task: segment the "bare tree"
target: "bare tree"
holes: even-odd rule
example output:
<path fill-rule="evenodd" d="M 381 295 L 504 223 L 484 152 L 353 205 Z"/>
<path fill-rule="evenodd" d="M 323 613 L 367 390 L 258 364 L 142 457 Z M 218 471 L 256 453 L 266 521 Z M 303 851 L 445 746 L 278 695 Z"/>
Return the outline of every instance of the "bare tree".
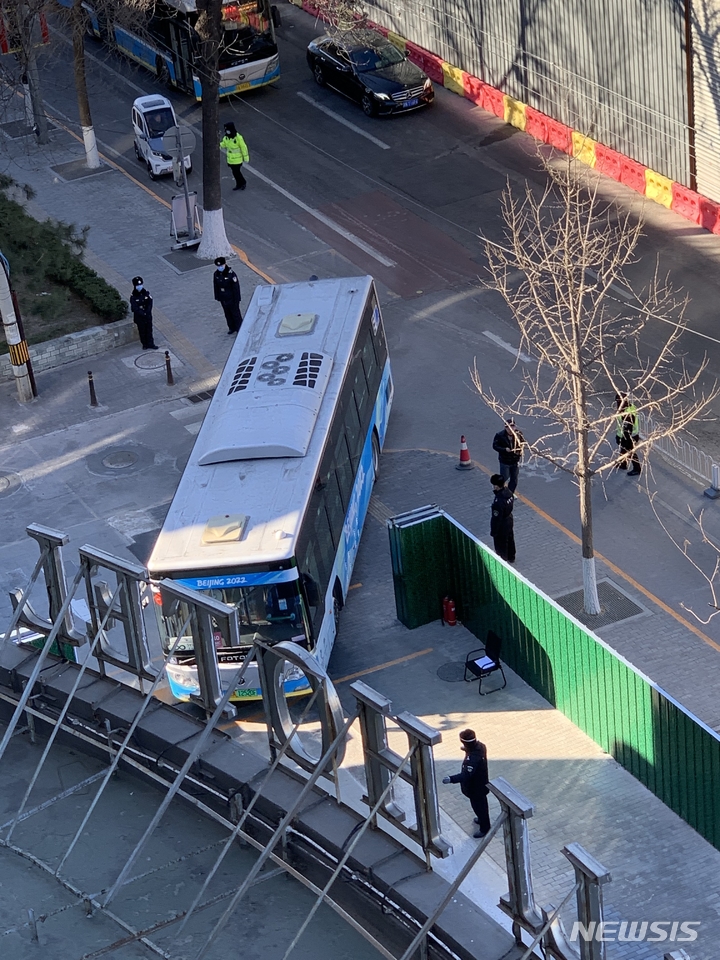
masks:
<path fill-rule="evenodd" d="M 202 259 L 213 259 L 218 256 L 229 256 L 233 252 L 226 235 L 222 205 L 221 188 L 221 170 L 219 144 L 219 56 L 222 33 L 222 0 L 197 0 L 198 19 L 195 28 L 199 41 L 199 55 L 196 64 L 202 90 L 203 180 L 203 234 L 197 255 Z"/>
<path fill-rule="evenodd" d="M 361 0 L 313 0 L 313 5 L 318 12 L 319 18 L 328 26 L 328 32 L 335 32 L 340 33 L 350 31 L 351 29 L 363 27 L 367 24 L 368 14 Z"/>
<path fill-rule="evenodd" d="M 652 282 L 629 302 L 614 295 L 618 287 L 628 289 L 623 271 L 636 260 L 642 225 L 629 214 L 601 200 L 597 181 L 581 182 L 573 160 L 556 166 L 546 162 L 547 185 L 539 198 L 528 184 L 519 199 L 507 187 L 501 200 L 507 246 L 485 242 L 492 283 L 508 305 L 520 331 L 521 350 L 537 361 L 522 368 L 520 389 L 514 398 L 498 397 L 484 386 L 475 368 L 473 382 L 486 404 L 500 416 L 531 418 L 541 424 L 541 436 L 527 442 L 528 452 L 572 476 L 578 487 L 582 545 L 584 608 L 587 614 L 600 613 L 595 571 L 591 493 L 593 477 L 606 475 L 626 459 L 614 444 L 618 414 L 613 398 L 627 393 L 637 407 L 641 422 L 648 425 L 636 447 L 647 455 L 656 440 L 677 434 L 702 415 L 719 392 L 716 382 L 704 390 L 700 385 L 708 359 L 694 372 L 688 370 L 678 350 L 685 324 L 686 298 L 678 297 L 667 279 L 656 274 Z M 641 345 L 641 335 L 650 319 L 667 323 L 667 336 L 653 328 L 653 348 Z"/>
<path fill-rule="evenodd" d="M 26 94 L 26 113 L 29 120 L 32 115 L 33 128 L 39 143 L 44 145 L 49 142 L 49 127 L 43 104 L 38 70 L 36 49 L 41 41 L 40 30 L 41 17 L 45 4 L 45 0 L 2 0 L 0 7 L 3 18 L 7 26 L 10 44 L 15 53 L 21 74 L 21 82 Z"/>
<path fill-rule="evenodd" d="M 73 53 L 73 68 L 79 116 L 86 156 L 87 167 L 97 170 L 101 165 L 92 119 L 86 74 L 85 39 L 90 18 L 82 0 L 72 0 L 70 6 L 57 1 L 53 10 L 67 22 L 71 30 Z M 154 7 L 154 0 L 96 0 L 93 6 L 104 39 L 111 39 L 116 24 L 131 30 L 143 32 L 149 15 Z"/>

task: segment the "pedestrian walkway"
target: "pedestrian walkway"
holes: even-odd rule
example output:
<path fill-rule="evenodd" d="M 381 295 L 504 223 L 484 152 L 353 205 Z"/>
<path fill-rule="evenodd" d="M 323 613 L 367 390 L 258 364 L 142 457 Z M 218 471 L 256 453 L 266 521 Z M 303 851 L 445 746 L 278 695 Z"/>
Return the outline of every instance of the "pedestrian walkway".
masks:
<path fill-rule="evenodd" d="M 607 920 L 700 921 L 699 936 L 695 943 L 607 943 L 608 960 L 660 959 L 666 951 L 684 946 L 692 960 L 716 960 L 720 933 L 720 895 L 717 891 L 720 854 L 566 718 L 509 670 L 507 688 L 480 699 L 476 684 L 462 682 L 462 662 L 479 641 L 461 626 L 450 628 L 436 622 L 409 632 L 396 618 L 386 524 L 372 518 L 366 528 L 354 574 L 356 584 L 341 618 L 342 667 L 352 676 L 353 649 L 380 665 L 405 654 L 402 661 L 361 678 L 392 700 L 394 710 L 408 709 L 442 732 L 443 742 L 435 747 L 437 781 L 459 769 L 462 757 L 457 735 L 469 726 L 488 747 L 490 777 L 503 776 L 536 805 L 530 825 L 531 854 L 536 900 L 541 906 L 559 905 L 574 884 L 573 871 L 560 851 L 566 843 L 577 841 L 611 871 L 612 882 L 604 888 Z M 484 475 L 477 472 L 474 487 L 460 487 L 452 460 L 419 452 L 400 455 L 385 455 L 372 515 L 387 515 L 430 501 L 436 501 L 482 538 L 489 509 Z M 526 506 L 517 522 L 518 569 L 552 593 L 564 589 L 563 572 L 577 565 L 577 547 Z M 455 855 L 463 860 L 472 848 L 473 813 L 458 787 L 438 785 L 442 810 L 463 829 L 466 839 Z M 651 610 L 633 623 L 643 639 L 672 634 L 680 626 L 662 610 Z M 492 865 L 504 870 L 503 842 L 498 837 L 491 843 L 481 889 L 473 892 L 480 900 L 493 886 Z M 342 676 L 338 684 L 346 709 L 353 701 Z M 576 917 L 574 899 L 562 913 L 568 927 Z M 397 734 L 390 742 L 399 753 L 403 747 Z M 499 807 L 491 797 L 491 817 Z M 506 881 L 495 880 L 495 892 Z M 612 645 L 606 628 L 601 635 Z"/>

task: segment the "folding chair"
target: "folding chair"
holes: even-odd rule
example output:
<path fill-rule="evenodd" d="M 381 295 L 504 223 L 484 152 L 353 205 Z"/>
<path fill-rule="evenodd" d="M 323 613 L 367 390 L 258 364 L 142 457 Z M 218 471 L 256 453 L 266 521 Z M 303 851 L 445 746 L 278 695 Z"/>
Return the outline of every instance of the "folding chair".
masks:
<path fill-rule="evenodd" d="M 487 695 L 482 693 L 482 681 L 493 673 L 499 671 L 503 678 L 503 685 L 489 692 L 494 692 L 505 688 L 507 682 L 500 659 L 502 640 L 494 631 L 488 630 L 485 646 L 471 651 L 466 658 L 463 679 L 469 683 L 479 679 L 479 695 Z"/>

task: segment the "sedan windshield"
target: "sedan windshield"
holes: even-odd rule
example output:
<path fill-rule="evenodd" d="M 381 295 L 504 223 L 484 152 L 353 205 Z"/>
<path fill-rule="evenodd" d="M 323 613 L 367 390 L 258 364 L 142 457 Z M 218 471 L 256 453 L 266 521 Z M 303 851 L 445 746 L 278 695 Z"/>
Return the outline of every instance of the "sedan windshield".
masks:
<path fill-rule="evenodd" d="M 402 53 L 392 43 L 386 42 L 356 48 L 349 51 L 349 56 L 356 70 L 360 73 L 374 71 L 400 63 L 405 59 Z"/>

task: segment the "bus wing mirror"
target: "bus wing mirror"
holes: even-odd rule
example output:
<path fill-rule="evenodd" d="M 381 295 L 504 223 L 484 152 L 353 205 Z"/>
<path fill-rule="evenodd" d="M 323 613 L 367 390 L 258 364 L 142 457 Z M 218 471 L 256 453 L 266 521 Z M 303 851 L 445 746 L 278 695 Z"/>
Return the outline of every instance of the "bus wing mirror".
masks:
<path fill-rule="evenodd" d="M 272 5 L 270 8 L 271 17 L 273 25 L 276 29 L 282 27 L 282 20 L 280 12 L 276 6 Z"/>

